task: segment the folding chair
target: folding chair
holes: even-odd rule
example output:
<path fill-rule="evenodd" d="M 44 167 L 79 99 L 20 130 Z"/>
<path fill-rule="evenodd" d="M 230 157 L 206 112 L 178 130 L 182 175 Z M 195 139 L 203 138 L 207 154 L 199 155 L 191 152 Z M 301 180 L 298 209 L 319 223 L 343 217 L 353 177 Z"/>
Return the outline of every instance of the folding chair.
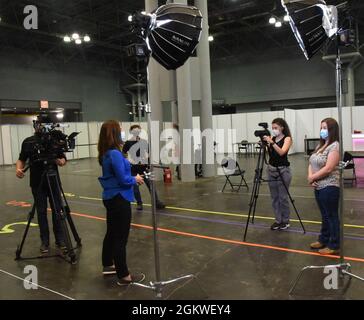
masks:
<path fill-rule="evenodd" d="M 238 152 L 241 153 L 242 153 L 243 150 L 246 156 L 248 153 L 248 141 L 244 140 L 242 140 L 238 146 Z"/>
<path fill-rule="evenodd" d="M 344 178 L 344 181 L 351 181 L 353 184 L 354 180 L 356 184 L 357 180 L 355 167 L 355 163 L 354 160 L 352 156 L 349 152 L 345 152 L 344 154 L 343 161 L 344 163 L 349 162 L 347 166 L 343 169 L 348 170 L 352 170 L 353 174 L 352 178 Z"/>
<path fill-rule="evenodd" d="M 228 183 L 233 191 L 239 192 L 242 186 L 246 187 L 249 192 L 249 187 L 244 177 L 245 171 L 246 170 L 241 170 L 241 169 L 238 163 L 234 159 L 227 157 L 222 160 L 221 165 L 223 171 L 226 178 L 226 180 L 222 191 L 223 193 Z M 239 184 L 234 184 L 231 180 L 232 177 L 240 177 L 241 179 Z M 233 187 L 238 187 L 237 190 Z"/>

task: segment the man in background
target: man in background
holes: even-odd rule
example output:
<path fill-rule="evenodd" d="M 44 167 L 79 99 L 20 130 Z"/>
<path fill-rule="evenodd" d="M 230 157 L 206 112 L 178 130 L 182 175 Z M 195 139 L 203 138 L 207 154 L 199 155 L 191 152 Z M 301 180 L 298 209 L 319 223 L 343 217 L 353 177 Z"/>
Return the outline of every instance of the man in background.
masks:
<path fill-rule="evenodd" d="M 140 138 L 141 129 L 140 125 L 132 125 L 129 130 L 132 136 L 129 140 L 125 142 L 123 148 L 123 152 L 128 158 L 131 164 L 132 175 L 134 176 L 138 175 L 144 176 L 146 171 L 148 173 L 149 165 L 149 157 L 148 142 L 145 140 Z M 142 212 L 143 208 L 143 203 L 140 191 L 138 185 L 134 185 L 134 195 L 137 202 L 137 210 Z M 155 190 L 156 201 L 156 205 L 157 209 L 164 209 L 165 207 L 164 203 L 159 200 L 158 196 Z M 150 179 L 144 179 L 145 184 L 148 188 L 150 193 L 151 193 Z"/>

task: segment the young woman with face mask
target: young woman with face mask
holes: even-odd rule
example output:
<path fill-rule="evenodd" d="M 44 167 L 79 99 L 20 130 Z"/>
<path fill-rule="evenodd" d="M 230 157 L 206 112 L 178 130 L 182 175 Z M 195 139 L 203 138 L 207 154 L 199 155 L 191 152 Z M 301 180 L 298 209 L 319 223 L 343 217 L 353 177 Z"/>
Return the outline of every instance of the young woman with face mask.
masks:
<path fill-rule="evenodd" d="M 315 197 L 321 213 L 322 219 L 322 223 L 320 235 L 318 241 L 311 244 L 311 249 L 319 249 L 319 253 L 325 255 L 338 254 L 340 247 L 340 227 L 338 211 L 340 191 L 340 174 L 337 167 L 340 161 L 339 144 L 339 127 L 337 121 L 331 118 L 327 118 L 321 122 L 320 143 L 316 150 L 310 158 L 310 162 L 308 170 L 308 182 L 315 190 Z"/>
<path fill-rule="evenodd" d="M 292 139 L 289 127 L 286 121 L 280 117 L 272 121 L 272 133 L 273 137 L 265 136 L 264 139 L 268 144 L 269 148 L 269 163 L 267 171 L 268 175 L 268 182 L 270 190 L 275 217 L 275 221 L 271 227 L 271 230 L 284 230 L 290 227 L 290 214 L 289 197 L 286 188 L 288 189 L 290 185 L 292 177 L 290 166 L 288 159 L 288 153 L 292 145 Z M 283 179 L 284 185 L 282 182 Z"/>

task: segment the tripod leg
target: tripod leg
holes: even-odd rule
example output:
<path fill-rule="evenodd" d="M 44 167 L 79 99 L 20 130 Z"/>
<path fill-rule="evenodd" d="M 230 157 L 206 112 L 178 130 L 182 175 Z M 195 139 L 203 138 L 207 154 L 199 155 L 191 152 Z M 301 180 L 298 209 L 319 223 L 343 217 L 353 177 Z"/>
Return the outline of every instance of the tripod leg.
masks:
<path fill-rule="evenodd" d="M 52 205 L 52 212 L 55 216 L 55 220 L 58 219 L 60 224 L 64 239 L 67 250 L 68 255 L 72 264 L 76 263 L 76 256 L 73 248 L 72 241 L 70 237 L 66 219 L 67 215 L 62 201 L 60 185 L 57 172 L 53 170 L 47 174 L 47 179 L 49 190 L 50 197 L 50 201 Z"/>
<path fill-rule="evenodd" d="M 21 255 L 26 238 L 30 227 L 30 225 L 34 217 L 35 213 L 36 207 L 35 203 L 34 203 L 30 212 L 29 212 L 27 224 L 25 229 L 21 243 L 17 248 L 16 252 L 16 256 L 15 260 L 19 260 L 21 259 Z"/>

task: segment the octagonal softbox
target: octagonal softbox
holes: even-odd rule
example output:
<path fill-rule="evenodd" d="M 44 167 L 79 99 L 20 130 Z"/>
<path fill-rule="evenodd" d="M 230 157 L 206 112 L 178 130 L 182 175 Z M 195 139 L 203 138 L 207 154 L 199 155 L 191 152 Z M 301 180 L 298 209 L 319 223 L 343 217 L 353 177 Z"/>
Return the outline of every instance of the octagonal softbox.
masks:
<path fill-rule="evenodd" d="M 169 70 L 175 70 L 184 64 L 193 53 L 199 43 L 202 31 L 202 16 L 200 11 L 196 7 L 177 4 L 168 4 L 160 7 L 151 14 L 149 29 L 147 32 L 146 42 L 154 58 L 164 67 Z"/>

